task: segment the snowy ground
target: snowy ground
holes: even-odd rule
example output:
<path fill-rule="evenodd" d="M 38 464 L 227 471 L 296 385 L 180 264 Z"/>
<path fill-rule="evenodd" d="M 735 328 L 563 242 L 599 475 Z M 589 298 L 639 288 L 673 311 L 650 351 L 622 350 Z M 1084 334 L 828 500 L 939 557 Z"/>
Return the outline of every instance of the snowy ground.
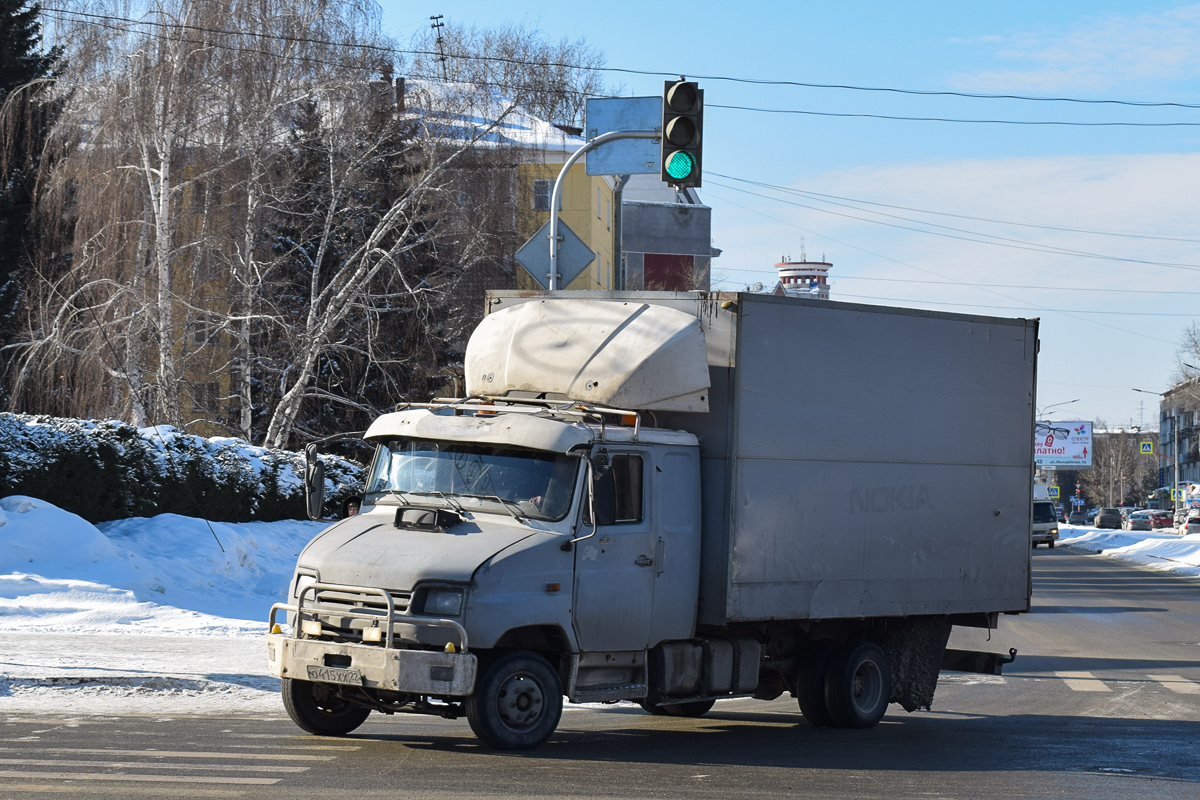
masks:
<path fill-rule="evenodd" d="M 266 674 L 264 635 L 269 605 L 284 599 L 292 568 L 303 545 L 323 527 L 323 523 L 295 522 L 227 524 L 170 515 L 93 525 L 44 501 L 16 496 L 0 499 L 0 713 L 123 714 L 282 713 L 277 681 Z M 1107 532 L 1063 525 L 1059 544 L 1200 578 L 1200 535 Z"/>

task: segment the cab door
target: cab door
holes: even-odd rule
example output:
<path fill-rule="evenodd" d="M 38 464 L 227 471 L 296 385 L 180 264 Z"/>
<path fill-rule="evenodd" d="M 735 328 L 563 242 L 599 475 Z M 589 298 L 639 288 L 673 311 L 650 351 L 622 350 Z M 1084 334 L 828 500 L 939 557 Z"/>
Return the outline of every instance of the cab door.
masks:
<path fill-rule="evenodd" d="M 648 646 L 652 622 L 658 539 L 656 522 L 648 500 L 653 496 L 650 483 L 655 468 L 652 451 L 641 449 L 622 449 L 607 447 L 599 451 L 607 456 L 607 469 L 593 470 L 593 503 L 596 521 L 595 534 L 575 543 L 575 582 L 573 596 L 573 624 L 581 649 L 590 652 L 642 650 Z M 585 493 L 582 521 L 577 536 L 587 536 L 593 531 Z"/>

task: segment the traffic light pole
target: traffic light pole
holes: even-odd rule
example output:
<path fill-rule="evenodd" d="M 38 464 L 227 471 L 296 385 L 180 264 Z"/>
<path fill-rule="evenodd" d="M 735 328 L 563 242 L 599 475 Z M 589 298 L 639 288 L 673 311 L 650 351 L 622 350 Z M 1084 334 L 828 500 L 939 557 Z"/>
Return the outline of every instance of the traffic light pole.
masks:
<path fill-rule="evenodd" d="M 550 291 L 558 290 L 558 251 L 561 238 L 558 233 L 558 212 L 563 182 L 570 168 L 579 158 L 591 150 L 609 142 L 626 139 L 659 139 L 662 135 L 660 130 L 636 130 L 632 131 L 611 131 L 600 135 L 588 142 L 569 157 L 563 166 L 553 186 L 550 202 L 549 238 L 550 242 L 550 262 L 548 280 L 548 287 Z"/>

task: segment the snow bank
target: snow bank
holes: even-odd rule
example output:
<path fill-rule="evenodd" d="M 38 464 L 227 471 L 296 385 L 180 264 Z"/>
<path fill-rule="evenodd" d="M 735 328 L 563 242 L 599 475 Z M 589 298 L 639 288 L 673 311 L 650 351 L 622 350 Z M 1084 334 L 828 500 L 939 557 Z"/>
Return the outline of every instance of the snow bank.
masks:
<path fill-rule="evenodd" d="M 1090 553 L 1101 554 L 1128 562 L 1200 578 L 1200 534 L 1192 534 L 1181 537 L 1175 534 L 1114 531 L 1103 531 L 1092 529 L 1075 536 L 1060 539 L 1058 544 Z"/>
<path fill-rule="evenodd" d="M 300 549 L 326 524 L 321 522 L 215 523 L 171 514 L 92 524 L 47 502 L 22 496 L 0 499 L 0 630 L 66 633 L 141 632 L 159 634 L 220 635 L 262 633 L 270 605 L 283 599 Z"/>

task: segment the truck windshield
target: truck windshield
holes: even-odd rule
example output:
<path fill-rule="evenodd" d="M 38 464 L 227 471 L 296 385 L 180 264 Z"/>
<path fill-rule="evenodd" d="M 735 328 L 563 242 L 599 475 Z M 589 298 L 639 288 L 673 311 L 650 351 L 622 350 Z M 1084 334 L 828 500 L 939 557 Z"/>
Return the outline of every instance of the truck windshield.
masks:
<path fill-rule="evenodd" d="M 464 507 L 499 513 L 515 512 L 528 517 L 551 520 L 563 519 L 571 505 L 580 459 L 550 452 L 480 444 L 400 438 L 382 443 L 373 462 L 366 484 L 368 494 L 395 492 L 406 498 L 419 497 L 421 502 L 441 499 Z"/>
<path fill-rule="evenodd" d="M 1053 523 L 1057 519 L 1053 503 L 1047 502 L 1035 502 L 1033 506 L 1033 523 Z"/>

